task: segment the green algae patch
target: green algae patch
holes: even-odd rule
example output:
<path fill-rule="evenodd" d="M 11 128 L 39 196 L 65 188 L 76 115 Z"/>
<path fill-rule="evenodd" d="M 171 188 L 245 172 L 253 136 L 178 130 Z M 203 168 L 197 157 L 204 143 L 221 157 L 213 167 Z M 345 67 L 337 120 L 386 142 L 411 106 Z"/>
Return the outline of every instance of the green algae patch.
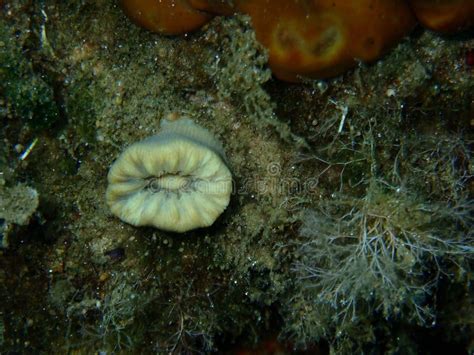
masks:
<path fill-rule="evenodd" d="M 95 79 L 91 76 L 84 75 L 86 76 L 80 78 L 70 85 L 69 89 L 66 91 L 65 100 L 66 111 L 68 119 L 73 122 L 76 133 L 84 143 L 93 143 L 96 139 L 96 128 L 95 124 L 97 115 L 102 110 L 102 104 L 100 98 L 100 85 L 90 83 Z"/>
<path fill-rule="evenodd" d="M 2 106 L 11 113 L 9 114 L 20 118 L 34 130 L 44 130 L 54 125 L 60 119 L 60 113 L 55 98 L 54 90 L 49 82 L 42 74 L 35 71 L 32 63 L 27 56 L 29 50 L 25 45 L 27 38 L 25 33 L 17 32 L 13 31 L 6 21 L 0 21 L 0 92 L 4 101 Z"/>

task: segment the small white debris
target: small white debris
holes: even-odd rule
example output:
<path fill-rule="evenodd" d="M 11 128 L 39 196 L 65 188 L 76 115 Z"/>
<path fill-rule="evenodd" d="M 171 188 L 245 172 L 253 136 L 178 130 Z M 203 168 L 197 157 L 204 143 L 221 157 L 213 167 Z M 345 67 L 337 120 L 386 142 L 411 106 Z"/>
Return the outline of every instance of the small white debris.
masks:
<path fill-rule="evenodd" d="M 33 149 L 37 143 L 38 142 L 38 138 L 35 138 L 25 151 L 20 155 L 19 159 L 22 161 L 26 159 Z"/>

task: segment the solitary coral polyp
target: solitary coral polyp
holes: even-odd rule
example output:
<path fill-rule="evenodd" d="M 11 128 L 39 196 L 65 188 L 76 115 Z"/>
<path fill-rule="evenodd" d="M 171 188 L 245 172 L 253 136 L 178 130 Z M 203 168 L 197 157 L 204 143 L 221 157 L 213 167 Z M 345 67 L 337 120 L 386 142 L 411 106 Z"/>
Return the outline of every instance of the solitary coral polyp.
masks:
<path fill-rule="evenodd" d="M 220 143 L 206 130 L 187 118 L 171 122 L 165 121 L 160 132 L 156 135 L 134 144 L 127 148 L 111 167 L 108 176 L 109 184 L 106 193 L 107 203 L 114 214 L 124 221 L 136 226 L 153 226 L 160 229 L 176 232 L 184 232 L 197 228 L 210 226 L 225 209 L 229 202 L 232 189 L 232 176 L 225 163 L 225 157 Z"/>

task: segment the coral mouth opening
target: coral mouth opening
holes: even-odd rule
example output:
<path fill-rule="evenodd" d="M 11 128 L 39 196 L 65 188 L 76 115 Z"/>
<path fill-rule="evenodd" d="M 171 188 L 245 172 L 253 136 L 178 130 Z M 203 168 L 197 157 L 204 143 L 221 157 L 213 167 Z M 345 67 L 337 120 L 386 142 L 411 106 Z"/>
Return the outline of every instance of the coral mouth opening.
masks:
<path fill-rule="evenodd" d="M 152 193 L 158 193 L 163 191 L 169 193 L 178 193 L 188 191 L 193 183 L 193 179 L 191 175 L 181 175 L 178 173 L 175 174 L 169 173 L 156 177 L 151 177 L 147 179 L 148 181 L 146 187 L 147 190 Z"/>

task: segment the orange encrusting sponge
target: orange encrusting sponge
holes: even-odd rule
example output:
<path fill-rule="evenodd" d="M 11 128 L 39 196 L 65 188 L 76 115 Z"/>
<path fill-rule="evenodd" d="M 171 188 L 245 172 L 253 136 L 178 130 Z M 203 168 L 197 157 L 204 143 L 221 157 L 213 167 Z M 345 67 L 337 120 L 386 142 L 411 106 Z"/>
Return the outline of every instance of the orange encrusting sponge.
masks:
<path fill-rule="evenodd" d="M 420 23 L 425 27 L 432 30 L 445 33 L 454 33 L 465 30 L 474 26 L 474 0 L 409 0 L 411 6 Z"/>
<path fill-rule="evenodd" d="M 474 0 L 121 0 L 121 4 L 126 14 L 139 25 L 152 31 L 167 35 L 180 34 L 196 30 L 212 19 L 213 15 L 230 15 L 237 12 L 248 14 L 251 18 L 257 40 L 268 50 L 270 67 L 275 76 L 285 81 L 298 82 L 305 78 L 321 79 L 336 76 L 357 65 L 358 62 L 373 62 L 379 58 L 411 31 L 419 20 L 424 26 L 434 30 L 449 33 L 460 31 L 474 26 Z"/>
<path fill-rule="evenodd" d="M 213 16 L 205 12 L 196 9 L 192 7 L 187 0 L 121 0 L 121 6 L 128 17 L 132 19 L 136 24 L 154 32 L 167 35 L 181 34 L 193 31 L 198 29 L 211 20 Z"/>
<path fill-rule="evenodd" d="M 352 67 L 359 61 L 370 62 L 375 60 L 411 31 L 416 21 L 408 5 L 402 0 L 310 0 L 304 1 L 290 0 L 236 0 L 236 9 L 251 16 L 257 39 L 269 50 L 269 64 L 275 76 L 283 80 L 298 82 L 300 77 L 325 78 L 338 75 Z"/>
<path fill-rule="evenodd" d="M 208 12 L 213 14 L 220 15 L 231 15 L 235 13 L 235 9 L 228 0 L 188 0 L 190 5 L 194 8 L 200 10 Z"/>

